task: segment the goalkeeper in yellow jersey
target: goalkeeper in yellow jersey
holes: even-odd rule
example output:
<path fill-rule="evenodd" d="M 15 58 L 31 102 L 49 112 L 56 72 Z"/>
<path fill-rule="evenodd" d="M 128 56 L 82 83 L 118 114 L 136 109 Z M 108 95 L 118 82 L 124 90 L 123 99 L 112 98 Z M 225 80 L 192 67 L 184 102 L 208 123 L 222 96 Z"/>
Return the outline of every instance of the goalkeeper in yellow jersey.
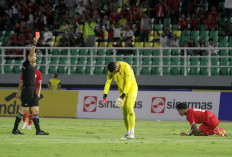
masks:
<path fill-rule="evenodd" d="M 116 62 L 110 62 L 108 65 L 108 69 L 107 80 L 104 89 L 103 101 L 103 105 L 108 102 L 106 98 L 109 91 L 112 79 L 114 79 L 115 83 L 117 84 L 120 97 L 116 99 L 115 104 L 116 106 L 121 107 L 123 112 L 124 122 L 127 132 L 125 138 L 123 139 L 132 139 L 134 138 L 135 118 L 134 107 L 138 91 L 138 87 L 136 81 L 133 70 L 129 64 L 125 62 L 121 62 L 120 61 Z"/>

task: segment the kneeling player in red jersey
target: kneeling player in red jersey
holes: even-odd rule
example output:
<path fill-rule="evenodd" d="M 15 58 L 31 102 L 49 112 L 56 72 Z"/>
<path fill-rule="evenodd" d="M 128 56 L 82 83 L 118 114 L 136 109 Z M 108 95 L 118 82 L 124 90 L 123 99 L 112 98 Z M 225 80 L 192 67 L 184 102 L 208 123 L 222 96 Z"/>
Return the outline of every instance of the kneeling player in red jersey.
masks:
<path fill-rule="evenodd" d="M 177 109 L 179 114 L 182 116 L 186 115 L 186 117 L 189 122 L 191 126 L 191 129 L 189 133 L 187 133 L 181 132 L 180 135 L 185 136 L 189 136 L 193 135 L 198 136 L 207 136 L 215 134 L 221 136 L 229 136 L 223 128 L 215 128 L 219 125 L 219 121 L 217 117 L 211 112 L 207 110 L 193 108 L 187 109 L 187 105 L 185 103 L 181 103 L 177 105 L 176 109 Z M 198 129 L 196 125 L 197 124 L 201 124 Z"/>

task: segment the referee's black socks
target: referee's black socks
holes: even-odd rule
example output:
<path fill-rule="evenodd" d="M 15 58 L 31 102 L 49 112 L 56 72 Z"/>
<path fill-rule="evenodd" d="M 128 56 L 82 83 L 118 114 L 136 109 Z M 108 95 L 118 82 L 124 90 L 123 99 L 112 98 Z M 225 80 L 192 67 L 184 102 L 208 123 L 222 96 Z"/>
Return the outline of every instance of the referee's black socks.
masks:
<path fill-rule="evenodd" d="M 39 119 L 39 115 L 34 115 L 32 116 L 34 125 L 36 129 L 36 132 L 42 131 L 40 130 Z"/>
<path fill-rule="evenodd" d="M 22 114 L 18 112 L 16 116 L 15 122 L 13 130 L 18 130 L 18 126 L 23 117 L 23 115 Z"/>

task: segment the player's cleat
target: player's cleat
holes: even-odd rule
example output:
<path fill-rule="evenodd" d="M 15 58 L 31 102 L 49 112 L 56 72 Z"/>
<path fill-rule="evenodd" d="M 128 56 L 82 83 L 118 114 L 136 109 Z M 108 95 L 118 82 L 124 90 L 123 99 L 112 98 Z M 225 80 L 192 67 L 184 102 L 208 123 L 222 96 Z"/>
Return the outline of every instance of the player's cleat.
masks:
<path fill-rule="evenodd" d="M 134 139 L 134 135 L 130 135 L 126 138 L 130 139 Z"/>
<path fill-rule="evenodd" d="M 134 135 L 130 135 L 126 134 L 125 136 L 121 138 L 122 140 L 129 139 L 134 139 Z"/>
<path fill-rule="evenodd" d="M 22 133 L 18 130 L 12 130 L 12 134 L 16 134 L 19 135 L 17 134 L 23 135 L 25 133 Z"/>
<path fill-rule="evenodd" d="M 214 130 L 215 134 L 219 136 L 224 136 L 224 134 L 217 128 L 215 129 Z"/>
<path fill-rule="evenodd" d="M 128 139 L 128 135 L 129 136 L 127 132 L 124 137 L 120 138 L 122 139 L 125 140 L 123 139 Z"/>
<path fill-rule="evenodd" d="M 223 129 L 225 128 L 220 128 L 220 130 L 219 128 L 220 132 L 224 134 L 224 136 L 228 136 L 228 133 Z"/>
<path fill-rule="evenodd" d="M 50 134 L 45 132 L 41 130 L 37 132 L 36 131 L 36 135 L 48 135 Z"/>
<path fill-rule="evenodd" d="M 31 130 L 31 125 L 29 125 L 28 124 L 27 129 Z"/>
<path fill-rule="evenodd" d="M 21 127 L 21 129 L 25 129 L 27 123 L 25 122 L 24 121 Z"/>

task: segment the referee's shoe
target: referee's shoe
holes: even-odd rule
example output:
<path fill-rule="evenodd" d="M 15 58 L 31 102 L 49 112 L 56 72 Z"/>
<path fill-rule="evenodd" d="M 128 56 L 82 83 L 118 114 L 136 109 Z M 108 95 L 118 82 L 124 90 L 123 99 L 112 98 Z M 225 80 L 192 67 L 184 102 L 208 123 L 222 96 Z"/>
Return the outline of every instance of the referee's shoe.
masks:
<path fill-rule="evenodd" d="M 48 135 L 50 134 L 42 130 L 38 131 L 37 130 L 36 135 Z"/>
<path fill-rule="evenodd" d="M 21 134 L 19 135 L 24 135 L 24 133 L 22 133 L 18 130 L 12 130 L 12 134 L 17 134 L 15 135 Z"/>

